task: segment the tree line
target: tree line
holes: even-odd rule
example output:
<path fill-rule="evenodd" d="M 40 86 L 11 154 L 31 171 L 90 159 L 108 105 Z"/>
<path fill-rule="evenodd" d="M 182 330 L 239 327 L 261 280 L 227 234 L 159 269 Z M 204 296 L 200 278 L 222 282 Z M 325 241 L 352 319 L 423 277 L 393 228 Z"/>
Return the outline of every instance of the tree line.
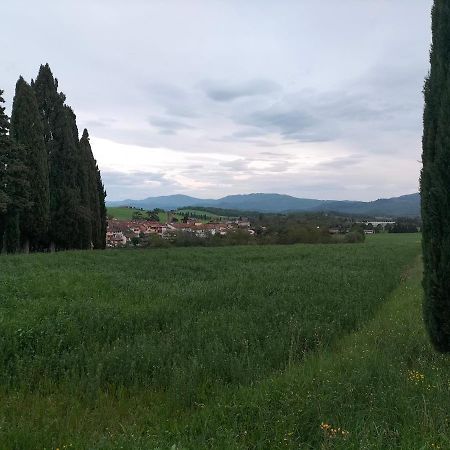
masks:
<path fill-rule="evenodd" d="M 66 103 L 66 96 L 58 90 L 58 80 L 54 77 L 48 64 L 40 66 L 37 78 L 29 84 L 21 76 L 17 82 L 10 120 L 5 111 L 3 93 L 0 89 L 0 250 L 9 253 L 36 251 L 78 249 L 104 249 L 106 244 L 106 213 L 105 200 L 106 194 L 98 167 L 91 148 L 88 132 L 85 128 L 80 139 L 74 111 Z"/>

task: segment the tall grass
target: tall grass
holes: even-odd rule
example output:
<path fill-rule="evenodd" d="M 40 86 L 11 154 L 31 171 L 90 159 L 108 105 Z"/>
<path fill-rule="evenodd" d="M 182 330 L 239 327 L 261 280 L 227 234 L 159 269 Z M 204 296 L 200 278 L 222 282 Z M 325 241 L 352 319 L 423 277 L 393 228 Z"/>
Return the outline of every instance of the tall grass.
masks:
<path fill-rule="evenodd" d="M 419 253 L 418 235 L 373 237 L 361 245 L 310 245 L 224 248 L 166 249 L 147 251 L 70 252 L 53 255 L 35 255 L 0 258 L 0 447 L 11 448 L 51 448 L 70 443 L 81 448 L 163 448 L 177 443 L 188 448 L 217 447 L 223 442 L 230 446 L 271 448 L 267 435 L 274 436 L 279 406 L 253 405 L 253 394 L 269 399 L 273 380 L 306 370 L 311 374 L 311 354 L 330 354 L 341 338 L 359 329 L 381 309 L 388 295 L 398 283 L 406 265 Z M 241 395 L 251 402 L 241 411 L 234 409 L 233 401 Z M 272 423 L 266 432 L 240 428 L 250 420 L 256 429 Z M 236 429 L 249 438 L 235 440 Z M 279 390 L 275 384 L 273 394 L 275 399 Z"/>

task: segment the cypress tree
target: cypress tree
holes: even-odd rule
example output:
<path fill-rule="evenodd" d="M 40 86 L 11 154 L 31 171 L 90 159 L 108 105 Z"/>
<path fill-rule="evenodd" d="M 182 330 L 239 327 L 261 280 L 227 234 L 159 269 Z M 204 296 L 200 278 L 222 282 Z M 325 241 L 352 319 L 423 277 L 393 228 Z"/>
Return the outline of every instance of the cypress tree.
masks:
<path fill-rule="evenodd" d="M 9 134 L 9 119 L 5 112 L 3 105 L 4 101 L 2 97 L 3 91 L 0 90 L 0 203 L 0 247 L 11 253 L 18 251 L 20 247 L 20 230 L 19 226 L 21 213 L 29 207 L 29 191 L 28 174 L 24 162 L 26 158 L 26 154 L 23 147 L 14 143 Z"/>
<path fill-rule="evenodd" d="M 27 249 L 29 244 L 33 250 L 41 248 L 45 241 L 48 229 L 50 217 L 50 202 L 47 154 L 44 138 L 44 131 L 34 91 L 21 76 L 16 85 L 16 90 L 12 109 L 10 134 L 13 140 L 24 148 L 26 153 L 25 163 L 27 167 L 30 184 L 30 205 L 21 216 L 20 227 L 22 242 Z"/>
<path fill-rule="evenodd" d="M 98 167 L 93 155 L 89 139 L 88 129 L 84 129 L 82 137 L 80 141 L 80 145 L 86 166 L 86 170 L 88 181 L 89 203 L 91 218 L 92 242 L 94 249 L 104 249 L 106 246 L 106 211 L 105 202 L 106 194 Z"/>
<path fill-rule="evenodd" d="M 99 240 L 101 233 L 100 199 L 97 190 L 97 178 L 96 163 L 92 153 L 92 150 L 90 144 L 88 131 L 84 129 L 82 137 L 80 140 L 80 148 L 82 157 L 84 164 L 84 173 L 86 186 L 87 202 L 90 214 L 90 233 L 92 240 L 92 244 L 94 248 L 100 248 Z"/>
<path fill-rule="evenodd" d="M 421 181 L 421 191 L 423 230 L 423 248 L 424 276 L 423 283 L 425 294 L 423 310 L 426 327 L 434 347 L 440 352 L 450 352 L 450 4 L 445 0 L 435 0 L 432 15 L 432 30 L 433 36 L 432 49 L 430 57 L 431 67 L 429 75 L 425 83 L 424 92 L 425 99 L 423 145 Z"/>
<path fill-rule="evenodd" d="M 76 156 L 77 186 L 79 190 L 79 203 L 76 208 L 77 220 L 78 224 L 76 232 L 76 248 L 85 249 L 90 249 L 92 246 L 92 238 L 91 213 L 89 191 L 89 173 L 88 158 L 78 138 L 78 128 L 76 122 L 76 116 L 72 108 L 65 106 L 66 113 L 72 130 L 72 136 L 76 146 Z"/>
<path fill-rule="evenodd" d="M 99 198 L 100 208 L 100 234 L 97 249 L 105 249 L 106 247 L 107 218 L 107 211 L 105 201 L 107 194 L 102 181 L 100 171 L 97 166 L 96 170 L 97 174 L 97 190 Z"/>
<path fill-rule="evenodd" d="M 51 247 L 55 246 L 59 249 L 82 248 L 80 241 L 80 214 L 81 196 L 78 181 L 79 170 L 78 141 L 75 132 L 74 120 L 70 110 L 64 105 L 65 96 L 57 91 L 58 83 L 54 78 L 49 66 L 40 66 L 38 77 L 33 85 L 44 127 L 44 139 L 46 143 L 49 165 L 50 207 L 50 222 L 49 235 L 52 243 Z"/>
<path fill-rule="evenodd" d="M 7 158 L 10 150 L 11 143 L 8 136 L 9 128 L 9 120 L 5 112 L 5 109 L 3 105 L 4 101 L 2 96 L 4 91 L 0 90 L 0 252 L 2 251 L 3 245 L 3 239 L 5 231 L 6 219 L 6 214 L 10 199 L 6 191 L 7 181 L 6 171 L 8 162 Z"/>

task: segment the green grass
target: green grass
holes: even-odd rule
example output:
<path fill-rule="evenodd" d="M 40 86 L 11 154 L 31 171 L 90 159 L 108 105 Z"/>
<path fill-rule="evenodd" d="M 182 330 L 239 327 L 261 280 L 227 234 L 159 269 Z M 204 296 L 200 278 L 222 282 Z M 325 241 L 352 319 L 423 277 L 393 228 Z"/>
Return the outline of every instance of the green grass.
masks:
<path fill-rule="evenodd" d="M 138 210 L 130 208 L 122 207 L 107 207 L 107 215 L 120 220 L 131 220 L 132 218 L 133 213 L 137 211 Z"/>
<path fill-rule="evenodd" d="M 180 208 L 178 211 L 182 218 L 185 214 L 193 214 L 197 216 L 206 216 L 207 220 L 206 221 L 211 220 L 219 220 L 223 219 L 223 216 L 218 215 L 214 213 L 207 211 L 193 209 Z"/>
<path fill-rule="evenodd" d="M 74 448 L 136 449 L 159 448 L 406 448 L 429 448 L 432 443 L 447 449 L 448 417 L 445 406 L 450 404 L 448 360 L 433 353 L 422 331 L 420 307 L 420 270 L 415 262 L 405 280 L 405 268 L 417 260 L 420 244 L 417 235 L 379 235 L 360 245 L 309 245 L 223 248 L 165 249 L 150 251 L 71 252 L 52 255 L 0 257 L 0 448 L 14 449 L 55 448 L 70 444 Z M 320 428 L 321 421 L 349 431 L 347 437 L 328 438 Z M 408 379 L 414 369 L 425 377 L 416 383 Z"/>
<path fill-rule="evenodd" d="M 145 211 L 141 211 L 138 209 L 129 208 L 125 207 L 107 207 L 107 215 L 116 219 L 121 220 L 132 220 L 133 213 L 138 212 L 142 212 L 145 218 Z M 158 216 L 161 223 L 166 223 L 168 220 L 168 212 L 158 212 Z M 172 214 L 172 217 L 176 217 L 179 221 L 184 217 L 181 213 L 179 214 Z"/>

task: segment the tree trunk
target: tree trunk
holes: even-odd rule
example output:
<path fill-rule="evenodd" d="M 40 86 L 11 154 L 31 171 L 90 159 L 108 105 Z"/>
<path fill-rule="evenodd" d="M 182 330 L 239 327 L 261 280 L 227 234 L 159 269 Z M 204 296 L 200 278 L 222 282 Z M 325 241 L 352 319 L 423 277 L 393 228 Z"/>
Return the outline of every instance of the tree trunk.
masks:
<path fill-rule="evenodd" d="M 25 254 L 29 254 L 30 250 L 30 242 L 28 238 L 26 238 L 22 245 L 22 252 Z"/>

